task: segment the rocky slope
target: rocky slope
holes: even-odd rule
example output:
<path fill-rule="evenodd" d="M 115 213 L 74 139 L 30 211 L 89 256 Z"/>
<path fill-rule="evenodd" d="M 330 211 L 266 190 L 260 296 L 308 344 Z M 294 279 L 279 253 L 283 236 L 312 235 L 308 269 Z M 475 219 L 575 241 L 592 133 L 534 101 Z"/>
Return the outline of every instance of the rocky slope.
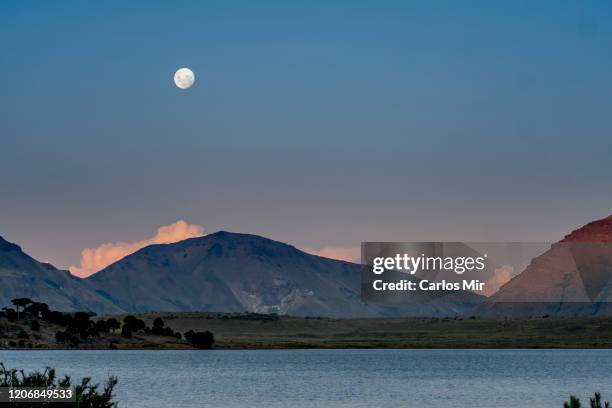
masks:
<path fill-rule="evenodd" d="M 612 216 L 590 223 L 572 232 L 542 255 L 533 259 L 528 267 L 504 286 L 477 309 L 477 314 L 499 316 L 538 316 L 547 314 L 560 316 L 612 314 Z"/>
<path fill-rule="evenodd" d="M 254 235 L 219 232 L 200 238 L 189 239 L 175 244 L 149 246 L 127 257 L 86 279 L 89 287 L 121 309 L 131 312 L 166 311 L 203 311 L 275 313 L 300 316 L 351 317 L 410 316 L 452 316 L 466 312 L 480 302 L 482 298 L 472 293 L 459 293 L 452 296 L 407 304 L 380 305 L 363 303 L 360 296 L 360 265 L 316 256 L 301 251 L 292 246 Z"/>
<path fill-rule="evenodd" d="M 118 308 L 84 285 L 81 279 L 72 275 L 68 272 L 59 270 L 49 264 L 38 262 L 23 252 L 19 246 L 9 242 L 0 237 L 0 307 L 13 307 L 10 302 L 13 298 L 26 297 L 47 303 L 53 310 L 72 311 L 92 311 L 108 313 L 114 313 L 121 312 Z"/>

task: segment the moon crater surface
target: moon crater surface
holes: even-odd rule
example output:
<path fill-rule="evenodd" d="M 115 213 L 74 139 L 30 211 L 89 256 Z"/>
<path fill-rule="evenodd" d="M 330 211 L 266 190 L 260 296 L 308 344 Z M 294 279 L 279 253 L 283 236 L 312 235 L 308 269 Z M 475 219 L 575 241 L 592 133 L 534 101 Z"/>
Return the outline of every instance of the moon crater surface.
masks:
<path fill-rule="evenodd" d="M 191 69 L 184 67 L 179 69 L 178 69 L 174 75 L 174 81 L 177 87 L 181 89 L 187 89 L 194 85 L 195 79 L 195 75 Z"/>

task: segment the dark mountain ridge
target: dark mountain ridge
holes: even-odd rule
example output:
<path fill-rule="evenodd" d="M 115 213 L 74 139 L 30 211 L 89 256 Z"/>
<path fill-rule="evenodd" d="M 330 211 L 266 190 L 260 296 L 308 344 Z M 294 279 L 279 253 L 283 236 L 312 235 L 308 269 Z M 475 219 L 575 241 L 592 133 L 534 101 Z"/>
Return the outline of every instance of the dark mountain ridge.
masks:
<path fill-rule="evenodd" d="M 92 311 L 106 313 L 116 313 L 122 311 L 85 286 L 82 279 L 72 275 L 67 271 L 62 271 L 47 263 L 38 262 L 23 252 L 20 246 L 7 241 L 0 236 L 0 307 L 12 307 L 11 300 L 20 297 L 26 297 L 47 303 L 53 310 L 72 311 Z"/>
<path fill-rule="evenodd" d="M 165 311 L 204 311 L 274 313 L 301 316 L 352 317 L 372 317 L 410 315 L 421 316 L 450 316 L 461 314 L 481 301 L 479 296 L 469 293 L 449 299 L 438 299 L 429 303 L 389 305 L 367 304 L 361 300 L 361 265 L 321 257 L 306 253 L 290 245 L 254 235 L 221 231 L 204 237 L 188 239 L 174 244 L 152 245 L 130 255 L 88 278 L 87 283 L 91 288 L 121 309 L 132 312 Z"/>
<path fill-rule="evenodd" d="M 275 313 L 300 316 L 351 317 L 448 316 L 477 314 L 483 316 L 604 315 L 612 312 L 612 216 L 590 223 L 570 233 L 543 254 L 533 259 L 529 266 L 483 303 L 483 298 L 470 292 L 460 292 L 447 297 L 389 304 L 363 302 L 361 298 L 361 265 L 321 257 L 306 253 L 290 245 L 254 235 L 222 231 L 198 238 L 194 238 L 171 244 L 150 245 L 120 260 L 86 279 L 81 279 L 48 264 L 40 263 L 24 253 L 19 246 L 0 238 L 0 305 L 9 307 L 11 298 L 27 297 L 48 303 L 53 309 L 66 311 L 89 310 L 101 314 L 160 311 L 167 312 L 198 311 Z M 512 301 L 523 296 L 524 302 Z"/>

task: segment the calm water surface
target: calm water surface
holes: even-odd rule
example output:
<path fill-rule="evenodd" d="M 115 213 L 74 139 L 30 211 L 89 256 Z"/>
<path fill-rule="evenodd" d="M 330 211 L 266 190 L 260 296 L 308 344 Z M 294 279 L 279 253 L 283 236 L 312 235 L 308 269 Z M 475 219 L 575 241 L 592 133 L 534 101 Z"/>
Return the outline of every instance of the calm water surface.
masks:
<path fill-rule="evenodd" d="M 221 408 L 327 407 L 376 408 L 393 407 L 530 407 L 562 407 L 562 403 L 572 392 L 584 400 L 596 390 L 612 399 L 612 350 L 262 350 L 258 351 L 0 351 L 0 360 L 8 366 L 32 370 L 54 365 L 60 374 L 68 374 L 74 377 L 92 376 L 97 382 L 111 375 L 119 376 L 118 399 L 122 408 L 159 407 L 217 407 Z"/>

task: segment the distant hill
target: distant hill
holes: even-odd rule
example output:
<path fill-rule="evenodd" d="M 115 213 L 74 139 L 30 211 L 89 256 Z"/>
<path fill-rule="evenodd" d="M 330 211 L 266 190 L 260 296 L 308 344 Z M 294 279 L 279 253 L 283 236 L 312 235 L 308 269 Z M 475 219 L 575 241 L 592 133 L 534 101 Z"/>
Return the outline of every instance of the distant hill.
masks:
<path fill-rule="evenodd" d="M 18 245 L 11 243 L 0 237 L 0 307 L 13 307 L 10 302 L 14 298 L 25 297 L 42 301 L 48 304 L 52 309 L 66 311 L 93 311 L 107 313 L 117 313 L 122 311 L 84 285 L 81 279 L 72 275 L 68 272 L 59 270 L 49 264 L 38 262 L 23 252 Z"/>
<path fill-rule="evenodd" d="M 543 254 L 533 259 L 527 268 L 487 299 L 470 292 L 456 292 L 446 296 L 421 297 L 411 302 L 379 303 L 364 303 L 360 297 L 361 286 L 360 265 L 311 255 L 289 245 L 254 235 L 220 232 L 171 244 L 148 246 L 124 258 L 86 279 L 81 279 L 47 264 L 38 262 L 23 252 L 19 246 L 0 238 L 0 307 L 10 306 L 10 300 L 17 297 L 27 297 L 47 303 L 54 309 L 65 311 L 89 310 L 101 314 L 145 312 L 245 312 L 341 318 L 474 315 L 500 317 L 545 316 L 591 316 L 612 314 L 612 216 L 590 223 L 574 231 Z"/>
<path fill-rule="evenodd" d="M 590 223 L 572 232 L 542 255 L 533 259 L 529 266 L 476 309 L 476 314 L 487 316 L 539 316 L 544 315 L 559 316 L 612 315 L 612 216 Z"/>
<path fill-rule="evenodd" d="M 86 279 L 88 286 L 120 309 L 130 312 L 171 311 L 202 311 L 274 313 L 302 316 L 349 317 L 413 316 L 454 316 L 466 312 L 482 301 L 482 297 L 470 292 L 457 293 L 447 298 L 439 298 L 426 302 L 386 305 L 364 303 L 360 298 L 361 265 L 315 256 L 301 251 L 290 245 L 253 235 L 224 232 L 218 232 L 204 237 L 190 239 L 174 244 L 152 245 L 124 258 Z"/>

